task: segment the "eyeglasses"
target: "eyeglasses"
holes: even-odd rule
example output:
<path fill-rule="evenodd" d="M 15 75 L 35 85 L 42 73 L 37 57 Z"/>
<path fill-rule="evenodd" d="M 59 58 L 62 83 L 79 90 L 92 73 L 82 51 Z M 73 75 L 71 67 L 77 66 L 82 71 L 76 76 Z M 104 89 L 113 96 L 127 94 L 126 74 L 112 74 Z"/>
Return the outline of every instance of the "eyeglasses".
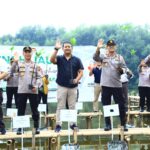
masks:
<path fill-rule="evenodd" d="M 64 48 L 71 48 L 71 46 L 64 46 Z"/>

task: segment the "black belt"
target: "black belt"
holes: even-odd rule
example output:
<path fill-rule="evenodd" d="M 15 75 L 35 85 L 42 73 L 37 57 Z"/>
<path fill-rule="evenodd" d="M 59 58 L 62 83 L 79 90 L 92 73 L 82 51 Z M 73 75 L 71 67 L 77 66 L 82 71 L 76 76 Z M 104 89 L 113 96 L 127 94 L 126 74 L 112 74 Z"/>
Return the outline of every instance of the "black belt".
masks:
<path fill-rule="evenodd" d="M 129 82 L 124 82 L 121 84 L 125 84 Z"/>

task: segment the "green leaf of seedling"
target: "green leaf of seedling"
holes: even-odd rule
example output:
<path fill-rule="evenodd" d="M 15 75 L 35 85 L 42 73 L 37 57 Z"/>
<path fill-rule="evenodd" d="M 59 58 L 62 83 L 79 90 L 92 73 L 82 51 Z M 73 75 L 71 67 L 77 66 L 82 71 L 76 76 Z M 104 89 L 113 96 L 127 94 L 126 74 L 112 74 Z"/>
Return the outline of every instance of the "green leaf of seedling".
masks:
<path fill-rule="evenodd" d="M 128 24 L 130 25 L 123 25 L 119 28 L 121 28 L 121 30 L 126 31 L 130 30 L 132 27 L 132 25 Z"/>
<path fill-rule="evenodd" d="M 44 52 L 44 49 L 40 49 L 42 50 L 37 51 L 35 54 L 37 58 L 41 56 L 43 53 L 44 55 L 45 50 Z"/>
<path fill-rule="evenodd" d="M 136 54 L 136 50 L 132 49 L 131 48 L 130 53 L 131 55 L 135 55 Z"/>
<path fill-rule="evenodd" d="M 73 46 L 75 46 L 77 41 L 76 42 L 76 38 L 72 38 L 71 37 L 70 42 Z"/>
<path fill-rule="evenodd" d="M 14 46 L 13 45 L 10 49 L 11 53 L 14 49 Z"/>

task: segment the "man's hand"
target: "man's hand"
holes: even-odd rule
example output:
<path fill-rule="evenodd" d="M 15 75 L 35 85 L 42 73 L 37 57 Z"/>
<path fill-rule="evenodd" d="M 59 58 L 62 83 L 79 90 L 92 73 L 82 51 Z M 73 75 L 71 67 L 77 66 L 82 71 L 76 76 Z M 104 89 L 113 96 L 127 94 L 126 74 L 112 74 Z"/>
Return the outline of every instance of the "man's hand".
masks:
<path fill-rule="evenodd" d="M 117 69 L 120 74 L 123 74 L 123 69 L 120 67 L 117 68 Z"/>
<path fill-rule="evenodd" d="M 77 79 L 73 79 L 73 84 L 78 84 L 79 81 Z"/>
<path fill-rule="evenodd" d="M 60 40 L 57 40 L 55 44 L 55 48 L 59 50 L 60 49 L 62 48 L 62 45 Z"/>
<path fill-rule="evenodd" d="M 104 43 L 103 39 L 99 39 L 97 45 L 98 50 L 99 49 L 103 47 L 103 41 Z"/>
<path fill-rule="evenodd" d="M 36 93 L 37 90 L 36 87 L 33 87 L 32 90 L 33 93 Z"/>
<path fill-rule="evenodd" d="M 45 75 L 45 78 L 48 79 L 50 77 L 47 75 Z"/>

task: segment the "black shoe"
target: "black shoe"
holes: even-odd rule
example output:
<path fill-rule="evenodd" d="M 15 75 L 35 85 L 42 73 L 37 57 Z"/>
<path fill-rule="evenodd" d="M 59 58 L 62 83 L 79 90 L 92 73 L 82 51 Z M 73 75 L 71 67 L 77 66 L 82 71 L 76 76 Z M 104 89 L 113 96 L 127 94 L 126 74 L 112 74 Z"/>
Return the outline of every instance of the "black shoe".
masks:
<path fill-rule="evenodd" d="M 5 128 L 0 128 L 0 131 L 2 135 L 6 134 L 6 132 Z"/>
<path fill-rule="evenodd" d="M 108 131 L 111 130 L 111 125 L 106 125 L 104 129 L 104 131 Z"/>
<path fill-rule="evenodd" d="M 128 131 L 128 129 L 126 125 L 122 126 L 124 127 L 124 131 Z"/>
<path fill-rule="evenodd" d="M 35 128 L 35 134 L 40 134 L 40 129 L 39 128 Z"/>
<path fill-rule="evenodd" d="M 147 108 L 147 112 L 150 112 L 150 108 Z"/>
<path fill-rule="evenodd" d="M 94 113 L 97 113 L 99 111 L 94 110 Z"/>
<path fill-rule="evenodd" d="M 140 108 L 140 112 L 144 112 L 144 108 Z"/>
<path fill-rule="evenodd" d="M 55 130 L 55 132 L 60 132 L 61 128 L 61 126 L 60 125 L 56 125 Z"/>
<path fill-rule="evenodd" d="M 19 128 L 17 130 L 17 135 L 21 135 L 22 134 L 22 130 L 23 129 Z"/>
<path fill-rule="evenodd" d="M 77 125 L 76 124 L 72 124 L 71 126 L 70 124 L 70 128 L 75 131 L 79 131 L 79 129 Z"/>

